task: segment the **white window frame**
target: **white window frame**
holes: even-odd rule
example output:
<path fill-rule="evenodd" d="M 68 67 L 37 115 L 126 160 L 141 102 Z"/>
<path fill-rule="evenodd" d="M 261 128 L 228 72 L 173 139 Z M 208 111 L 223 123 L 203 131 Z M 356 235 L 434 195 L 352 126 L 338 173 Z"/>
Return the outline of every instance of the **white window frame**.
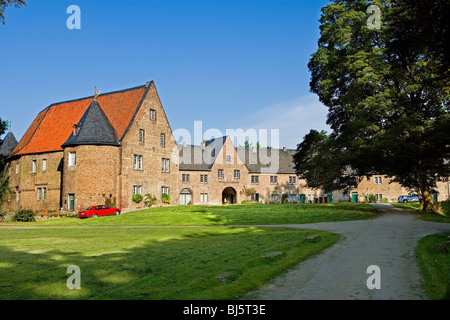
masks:
<path fill-rule="evenodd" d="M 150 120 L 155 121 L 156 121 L 156 110 L 154 109 L 150 109 Z"/>
<path fill-rule="evenodd" d="M 219 179 L 223 179 L 224 177 L 224 170 L 222 169 L 218 169 L 218 177 Z"/>
<path fill-rule="evenodd" d="M 163 148 L 165 145 L 165 135 L 166 134 L 162 133 L 160 135 L 160 144 Z"/>
<path fill-rule="evenodd" d="M 231 155 L 227 155 L 226 158 L 226 163 L 232 163 L 232 159 Z"/>
<path fill-rule="evenodd" d="M 166 194 L 169 196 L 170 196 L 170 188 L 165 186 L 162 186 L 161 189 L 161 195 Z"/>
<path fill-rule="evenodd" d="M 32 163 L 31 170 L 32 173 L 36 173 L 37 171 L 37 159 L 32 159 Z"/>
<path fill-rule="evenodd" d="M 161 172 L 169 173 L 170 171 L 170 159 L 168 158 L 162 158 L 161 165 Z"/>
<path fill-rule="evenodd" d="M 42 159 L 42 171 L 45 172 L 47 171 L 47 159 Z"/>
<path fill-rule="evenodd" d="M 200 201 L 201 203 L 205 203 L 208 202 L 208 194 L 206 193 L 201 193 L 200 196 Z"/>
<path fill-rule="evenodd" d="M 145 141 L 145 130 L 143 129 L 139 129 L 139 141 L 140 143 L 144 143 Z"/>
<path fill-rule="evenodd" d="M 37 200 L 46 200 L 46 198 L 47 188 L 45 187 L 37 187 Z"/>
<path fill-rule="evenodd" d="M 240 170 L 234 170 L 234 179 L 240 179 Z"/>
<path fill-rule="evenodd" d="M 68 165 L 69 167 L 73 167 L 76 166 L 76 152 L 69 152 L 68 155 Z"/>
<path fill-rule="evenodd" d="M 200 183 L 208 183 L 208 175 L 206 174 L 200 174 Z"/>
<path fill-rule="evenodd" d="M 133 185 L 133 196 L 138 194 L 142 195 L 142 186 L 140 185 Z"/>
<path fill-rule="evenodd" d="M 142 155 L 134 154 L 133 157 L 133 169 L 136 170 L 143 170 L 143 157 Z"/>
<path fill-rule="evenodd" d="M 274 185 L 278 184 L 278 177 L 276 176 L 270 176 L 270 184 L 274 184 Z"/>
<path fill-rule="evenodd" d="M 252 175 L 251 178 L 251 184 L 259 184 L 259 176 L 255 175 Z"/>
<path fill-rule="evenodd" d="M 298 177 L 294 176 L 289 176 L 289 184 L 292 185 L 296 184 L 296 178 Z"/>

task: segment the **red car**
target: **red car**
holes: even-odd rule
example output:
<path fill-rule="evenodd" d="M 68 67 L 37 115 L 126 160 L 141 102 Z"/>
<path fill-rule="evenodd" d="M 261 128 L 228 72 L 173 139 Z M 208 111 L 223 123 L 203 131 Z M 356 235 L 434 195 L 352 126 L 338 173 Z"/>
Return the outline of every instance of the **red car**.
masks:
<path fill-rule="evenodd" d="M 112 215 L 120 215 L 121 211 L 117 208 L 110 208 L 109 206 L 103 205 L 96 205 L 94 206 L 89 207 L 85 210 L 83 210 L 79 212 L 79 218 L 97 217 L 101 216 Z"/>

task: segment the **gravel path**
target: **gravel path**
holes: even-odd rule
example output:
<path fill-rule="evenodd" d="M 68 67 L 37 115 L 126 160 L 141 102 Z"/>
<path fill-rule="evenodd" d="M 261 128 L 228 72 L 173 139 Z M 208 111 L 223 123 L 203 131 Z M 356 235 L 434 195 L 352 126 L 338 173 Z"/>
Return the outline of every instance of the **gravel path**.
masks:
<path fill-rule="evenodd" d="M 385 204 L 379 204 L 375 205 L 384 213 L 375 219 L 343 222 L 307 224 L 284 226 L 294 228 L 323 230 L 338 233 L 343 237 L 336 244 L 317 255 L 307 260 L 273 280 L 267 285 L 246 295 L 243 299 L 267 300 L 353 300 L 357 299 L 366 300 L 380 300 L 391 299 L 400 300 L 427 299 L 423 287 L 423 282 L 415 256 L 415 250 L 418 240 L 430 234 L 441 232 L 450 232 L 450 224 L 420 221 L 416 214 Z M 372 265 L 377 265 L 381 271 L 381 288 L 369 290 L 365 282 L 373 273 L 367 273 L 367 268 Z"/>

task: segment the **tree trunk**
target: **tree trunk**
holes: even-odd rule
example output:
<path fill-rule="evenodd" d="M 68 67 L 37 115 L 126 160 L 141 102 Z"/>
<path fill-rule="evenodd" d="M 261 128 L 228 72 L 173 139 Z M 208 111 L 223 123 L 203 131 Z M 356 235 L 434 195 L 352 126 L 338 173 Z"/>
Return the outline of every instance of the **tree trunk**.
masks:
<path fill-rule="evenodd" d="M 430 211 L 432 210 L 434 206 L 430 190 L 430 187 L 428 181 L 425 174 L 418 173 L 417 175 L 419 188 L 422 200 L 422 211 Z"/>

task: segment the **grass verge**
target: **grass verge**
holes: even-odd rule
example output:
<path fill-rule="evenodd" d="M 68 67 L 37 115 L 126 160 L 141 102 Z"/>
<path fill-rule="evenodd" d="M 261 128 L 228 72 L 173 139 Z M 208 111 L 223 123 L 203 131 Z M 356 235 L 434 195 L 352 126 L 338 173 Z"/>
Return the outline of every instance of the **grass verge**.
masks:
<path fill-rule="evenodd" d="M 428 212 L 422 212 L 421 210 L 420 203 L 417 202 L 413 203 L 393 203 L 392 205 L 396 207 L 415 211 L 415 212 L 419 213 L 419 217 L 421 220 L 428 221 L 437 222 L 450 223 L 450 201 L 443 201 L 439 203 L 439 204 L 443 213 L 446 215 L 444 216 Z"/>
<path fill-rule="evenodd" d="M 367 204 L 343 203 L 334 203 L 332 204 L 261 204 L 239 205 L 193 206 L 183 206 L 161 207 L 126 213 L 119 216 L 113 216 L 87 219 L 69 218 L 50 220 L 33 223 L 33 226 L 142 226 L 148 225 L 157 226 L 207 226 L 230 225 L 259 225 L 292 224 L 343 221 L 375 218 L 377 210 L 372 206 Z M 3 225 L 23 225 L 23 223 L 3 223 Z"/>
<path fill-rule="evenodd" d="M 450 233 L 440 233 L 436 234 L 430 235 L 420 240 L 416 250 L 420 267 L 426 283 L 426 291 L 429 298 L 433 300 L 450 300 Z"/>
<path fill-rule="evenodd" d="M 0 229 L 0 299 L 17 299 L 21 300 L 42 299 L 94 299 L 135 300 L 234 299 L 256 288 L 280 273 L 337 241 L 340 236 L 328 232 L 280 228 L 232 227 L 152 228 L 113 228 L 65 229 Z M 69 276 L 66 271 L 70 265 L 79 265 L 81 272 L 81 289 L 68 290 L 66 283 Z M 272 257 L 263 257 L 273 252 L 283 252 Z"/>

